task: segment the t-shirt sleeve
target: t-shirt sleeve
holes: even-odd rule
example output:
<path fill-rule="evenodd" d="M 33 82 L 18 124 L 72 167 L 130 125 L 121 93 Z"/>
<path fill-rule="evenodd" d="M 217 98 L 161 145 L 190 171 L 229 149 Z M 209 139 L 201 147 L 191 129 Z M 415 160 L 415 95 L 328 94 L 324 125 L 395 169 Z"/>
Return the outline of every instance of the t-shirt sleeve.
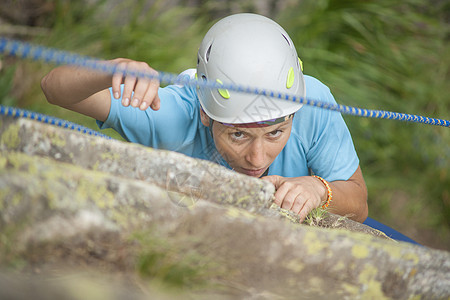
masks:
<path fill-rule="evenodd" d="M 139 108 L 125 107 L 121 104 L 121 99 L 115 99 L 112 94 L 111 88 L 111 108 L 107 120 L 104 122 L 96 121 L 101 129 L 112 128 L 118 132 L 125 140 L 136 143 L 155 148 L 176 151 L 185 144 L 192 142 L 195 126 L 196 110 L 195 102 L 196 98 L 195 91 L 192 87 L 184 86 L 170 86 L 163 88 L 159 88 L 158 93 L 161 100 L 160 110 L 154 111 L 150 108 L 142 112 Z"/>
<path fill-rule="evenodd" d="M 329 181 L 342 180 L 346 180 L 352 176 L 356 170 L 359 164 L 359 160 L 349 131 L 341 114 L 330 110 L 308 107 L 311 111 L 311 121 L 312 126 L 308 132 L 308 141 L 307 164 L 313 173 L 324 178 Z M 313 96 L 312 99 L 318 99 L 322 101 L 335 104 L 336 102 L 329 89 L 318 81 L 313 84 L 318 85 L 315 89 L 319 94 Z"/>

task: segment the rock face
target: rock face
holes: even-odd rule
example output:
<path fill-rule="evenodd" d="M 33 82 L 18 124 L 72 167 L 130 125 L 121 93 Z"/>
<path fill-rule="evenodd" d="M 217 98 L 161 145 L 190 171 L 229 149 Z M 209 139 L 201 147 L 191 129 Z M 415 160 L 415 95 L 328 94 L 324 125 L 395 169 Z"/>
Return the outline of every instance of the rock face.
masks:
<path fill-rule="evenodd" d="M 97 295 L 110 299 L 111 293 L 139 299 L 151 297 L 165 299 L 193 297 L 200 298 L 242 298 L 271 299 L 278 298 L 407 299 L 413 298 L 440 299 L 450 297 L 450 253 L 376 237 L 378 233 L 354 222 L 328 215 L 319 223 L 334 229 L 313 227 L 295 223 L 295 216 L 271 208 L 274 189 L 270 183 L 235 173 L 207 161 L 196 160 L 177 153 L 155 150 L 137 145 L 94 137 L 24 119 L 0 117 L 0 265 L 4 268 L 0 277 L 0 298 L 24 299 L 31 297 L 26 291 L 32 288 L 34 299 L 47 298 L 53 293 L 62 299 L 87 299 L 90 295 L 80 294 L 82 290 L 91 291 L 94 283 Z M 92 280 L 92 272 L 102 277 L 102 283 Z M 53 278 L 50 284 L 41 284 L 44 278 Z M 160 289 L 161 285 L 171 290 Z"/>

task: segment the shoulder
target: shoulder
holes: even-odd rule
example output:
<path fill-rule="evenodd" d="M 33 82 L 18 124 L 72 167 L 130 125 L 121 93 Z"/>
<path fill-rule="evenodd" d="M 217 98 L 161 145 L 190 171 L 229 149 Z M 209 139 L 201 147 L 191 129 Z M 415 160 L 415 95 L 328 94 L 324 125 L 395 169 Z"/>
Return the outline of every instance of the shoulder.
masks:
<path fill-rule="evenodd" d="M 340 114 L 327 109 L 325 109 L 308 105 L 303 105 L 296 113 L 293 121 L 292 136 L 308 145 L 307 147 L 311 147 L 315 140 L 319 139 L 327 128 L 332 124 L 337 127 L 345 127 L 345 123 L 335 121 L 342 118 Z M 311 76 L 305 75 L 306 99 L 324 103 L 337 104 L 328 86 L 323 83 L 319 80 Z"/>
<path fill-rule="evenodd" d="M 304 75 L 304 78 L 306 86 L 309 87 L 317 88 L 322 89 L 328 89 L 328 87 L 326 85 L 316 78 L 312 76 L 308 75 Z"/>
<path fill-rule="evenodd" d="M 314 100 L 329 102 L 335 103 L 335 101 L 328 86 L 326 85 L 316 78 L 308 75 L 305 75 L 304 77 L 306 89 L 306 98 L 308 98 Z"/>
<path fill-rule="evenodd" d="M 196 86 L 187 84 L 181 84 L 194 78 L 196 70 L 194 69 L 188 69 L 179 74 L 176 80 L 175 84 L 169 85 L 165 87 L 159 89 L 158 93 L 160 97 L 163 102 L 161 108 L 165 104 L 170 107 L 173 105 L 177 105 L 177 109 L 182 109 L 190 115 L 196 111 L 199 107 L 199 103 L 197 95 Z"/>
<path fill-rule="evenodd" d="M 194 79 L 195 77 L 196 70 L 194 69 L 187 69 L 181 73 L 176 77 L 175 84 L 169 85 L 163 88 L 160 89 L 169 93 L 189 96 L 191 98 L 197 98 L 196 88 L 194 85 L 184 84 L 182 83 L 186 82 L 186 83 L 190 80 Z"/>
<path fill-rule="evenodd" d="M 294 124 L 295 124 L 294 128 L 304 131 L 309 131 L 317 126 L 318 122 L 322 121 L 327 118 L 331 111 L 308 105 L 304 105 L 295 113 Z M 336 103 L 336 102 L 329 88 L 323 83 L 319 80 L 311 76 L 305 75 L 304 77 L 306 89 L 306 99 L 314 101 L 330 103 Z"/>

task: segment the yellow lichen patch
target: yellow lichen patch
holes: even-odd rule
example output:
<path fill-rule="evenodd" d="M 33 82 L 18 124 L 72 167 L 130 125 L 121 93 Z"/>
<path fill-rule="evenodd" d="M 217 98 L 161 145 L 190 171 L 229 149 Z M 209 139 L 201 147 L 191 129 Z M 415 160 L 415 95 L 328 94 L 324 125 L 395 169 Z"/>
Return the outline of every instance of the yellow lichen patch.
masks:
<path fill-rule="evenodd" d="M 13 206 L 14 207 L 18 206 L 20 204 L 23 197 L 23 194 L 21 193 L 17 193 L 13 195 L 12 198 L 11 202 Z"/>
<path fill-rule="evenodd" d="M 296 273 L 300 273 L 304 268 L 304 264 L 300 261 L 296 260 L 291 260 L 284 266 L 288 269 Z"/>
<path fill-rule="evenodd" d="M 318 233 L 317 232 L 307 231 L 304 238 L 304 242 L 307 248 L 308 255 L 318 254 L 321 251 L 326 248 L 327 248 L 327 243 L 320 241 L 318 237 Z"/>
<path fill-rule="evenodd" d="M 283 217 L 289 221 L 293 223 L 299 223 L 299 218 L 296 216 L 290 211 L 286 209 L 281 208 L 274 203 L 272 203 L 268 209 L 275 210 Z"/>
<path fill-rule="evenodd" d="M 97 161 L 92 165 L 91 169 L 95 171 L 97 170 L 100 164 L 100 163 L 101 162 Z"/>
<path fill-rule="evenodd" d="M 368 241 L 371 248 L 374 248 L 379 249 L 388 254 L 393 258 L 398 259 L 400 259 L 402 255 L 402 246 L 397 243 L 398 242 L 383 243 L 379 243 L 375 240 L 371 239 L 373 240 Z"/>
<path fill-rule="evenodd" d="M 357 244 L 352 247 L 352 254 L 355 258 L 362 259 L 367 258 L 369 255 L 369 250 L 367 247 L 367 246 L 361 244 Z"/>
<path fill-rule="evenodd" d="M 103 181 L 99 178 L 80 178 L 78 182 L 76 193 L 76 198 L 84 202 L 88 199 L 92 199 L 96 204 L 99 208 L 103 208 L 112 207 L 114 203 L 114 195 L 108 190 L 106 186 L 106 182 Z"/>
<path fill-rule="evenodd" d="M 371 265 L 367 265 L 367 263 L 364 268 L 361 272 L 359 276 L 359 278 L 360 282 L 364 284 L 372 280 L 374 280 L 378 272 L 377 268 Z"/>
<path fill-rule="evenodd" d="M 15 170 L 20 169 L 25 162 L 26 162 L 27 158 L 19 153 L 11 152 L 13 153 L 10 153 L 6 154 L 5 158 L 7 162 L 8 167 L 13 169 Z"/>
<path fill-rule="evenodd" d="M 382 290 L 382 286 L 381 282 L 377 281 L 370 281 L 367 286 L 367 288 L 361 295 L 360 299 L 368 299 L 385 300 L 389 299 L 389 298 L 385 296 Z"/>
<path fill-rule="evenodd" d="M 113 152 L 102 152 L 100 156 L 102 160 L 107 161 L 107 160 L 111 160 L 114 161 L 119 159 L 120 157 L 121 156 L 117 153 Z"/>
<path fill-rule="evenodd" d="M 413 253 L 409 252 L 411 253 L 407 253 L 402 256 L 403 259 L 412 261 L 416 266 L 419 262 L 419 258 L 417 254 Z"/>
<path fill-rule="evenodd" d="M 129 219 L 124 210 L 124 209 L 119 210 L 115 209 L 109 211 L 110 216 L 113 221 L 120 226 L 124 226 L 128 223 Z M 126 210 L 126 205 L 125 208 Z"/>
<path fill-rule="evenodd" d="M 5 130 L 0 139 L 0 144 L 4 145 L 9 149 L 14 149 L 18 147 L 20 143 L 20 139 L 19 134 L 20 127 L 18 124 L 14 124 L 9 126 L 7 130 Z"/>
<path fill-rule="evenodd" d="M 255 215 L 248 212 L 242 209 L 237 208 L 233 207 L 228 207 L 226 213 L 227 216 L 232 218 L 234 219 L 243 217 L 249 219 L 255 219 L 256 217 Z"/>
<path fill-rule="evenodd" d="M 17 152 L 13 153 L 10 153 L 8 156 L 9 161 L 13 164 L 16 169 L 26 170 L 29 175 L 34 175 L 38 174 L 38 169 L 36 165 L 36 163 L 34 159 L 30 159 L 30 157 L 22 153 L 18 153 Z"/>
<path fill-rule="evenodd" d="M 378 272 L 377 268 L 371 265 L 365 265 L 364 269 L 361 272 L 359 276 L 359 281 L 365 288 L 363 294 L 361 295 L 361 299 L 388 299 L 384 294 L 382 290 L 382 285 L 380 281 L 376 280 L 376 276 Z"/>
<path fill-rule="evenodd" d="M 341 261 L 339 261 L 333 266 L 333 270 L 336 271 L 343 271 L 347 269 L 347 267 L 345 263 Z"/>
<path fill-rule="evenodd" d="M 324 280 L 321 278 L 313 276 L 308 279 L 308 286 L 309 290 L 313 292 L 318 296 L 322 295 L 325 293 L 326 289 L 325 290 L 326 286 L 324 283 Z"/>
<path fill-rule="evenodd" d="M 56 132 L 52 131 L 48 131 L 46 134 L 47 136 L 50 140 L 52 145 L 62 148 L 66 146 L 66 141 L 64 137 Z"/>
<path fill-rule="evenodd" d="M 4 156 L 0 156 L 0 170 L 4 169 L 6 168 L 7 160 Z"/>
<path fill-rule="evenodd" d="M 247 196 L 244 196 L 238 199 L 236 203 L 237 204 L 247 204 L 251 198 L 249 195 L 245 195 Z"/>
<path fill-rule="evenodd" d="M 5 155 L 5 156 L 0 158 L 0 169 L 8 167 L 13 169 L 16 170 L 26 171 L 27 173 L 32 175 L 37 174 L 37 169 L 35 165 L 33 160 L 31 160 L 28 156 L 21 153 L 15 152 L 11 152 L 6 154 Z"/>
<path fill-rule="evenodd" d="M 353 285 L 345 282 L 343 283 L 342 284 L 342 288 L 347 294 L 351 296 L 355 296 L 359 294 L 359 287 L 355 285 Z"/>

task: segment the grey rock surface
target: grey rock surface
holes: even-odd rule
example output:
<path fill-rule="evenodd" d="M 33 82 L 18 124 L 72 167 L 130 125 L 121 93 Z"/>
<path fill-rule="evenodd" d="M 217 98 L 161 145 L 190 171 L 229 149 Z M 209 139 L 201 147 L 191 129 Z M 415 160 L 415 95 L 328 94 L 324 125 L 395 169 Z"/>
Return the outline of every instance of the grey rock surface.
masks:
<path fill-rule="evenodd" d="M 2 117 L 0 123 L 0 231 L 1 237 L 0 264 L 5 275 L 0 277 L 0 286 L 31 286 L 45 278 L 59 278 L 80 270 L 93 270 L 109 276 L 118 276 L 120 284 L 114 284 L 114 288 L 132 289 L 138 299 L 155 292 L 161 299 L 195 297 L 275 299 L 319 299 L 332 297 L 346 299 L 407 299 L 418 297 L 429 299 L 441 299 L 450 297 L 450 253 L 381 238 L 362 225 L 329 214 L 319 225 L 332 228 L 313 227 L 295 223 L 295 216 L 271 209 L 274 188 L 270 183 L 235 173 L 209 162 L 193 159 L 177 153 L 156 150 L 132 144 L 92 137 L 28 120 Z M 147 282 L 170 282 L 171 292 L 156 291 Z M 68 299 L 77 299 L 66 286 L 55 286 L 55 293 L 66 293 Z M 8 294 L 8 288 L 0 290 L 0 299 Z M 170 293 L 176 288 L 180 292 L 175 296 Z M 133 282 L 127 286 L 125 278 Z"/>

